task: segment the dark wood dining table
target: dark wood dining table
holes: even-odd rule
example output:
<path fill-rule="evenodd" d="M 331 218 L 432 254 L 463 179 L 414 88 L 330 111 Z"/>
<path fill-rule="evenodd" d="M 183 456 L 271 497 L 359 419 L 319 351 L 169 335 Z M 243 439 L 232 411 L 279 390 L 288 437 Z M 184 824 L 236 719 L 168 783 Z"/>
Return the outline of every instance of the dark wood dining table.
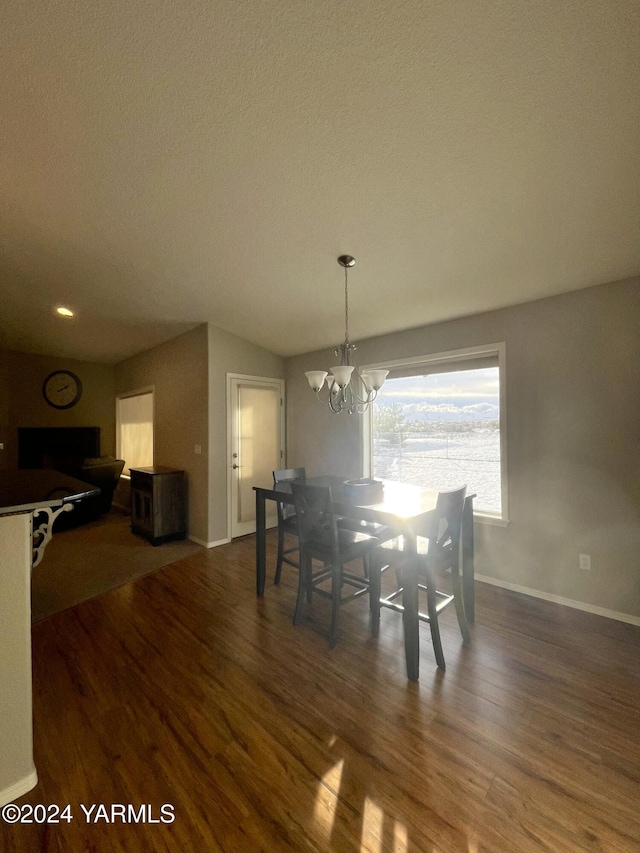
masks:
<path fill-rule="evenodd" d="M 404 535 L 406 552 L 414 555 L 417 564 L 416 537 L 428 524 L 429 515 L 435 508 L 438 490 L 385 480 L 382 499 L 374 504 L 354 503 L 353 490 L 347 489 L 340 477 L 328 476 L 307 477 L 305 482 L 312 485 L 331 485 L 332 503 L 336 514 L 388 526 L 398 535 Z M 410 681 L 418 681 L 419 668 L 418 572 L 404 571 L 403 607 L 404 642 L 407 675 Z M 294 504 L 289 483 L 282 483 L 269 488 L 254 486 L 256 497 L 256 590 L 259 597 L 264 596 L 266 572 L 266 500 Z M 467 620 L 474 621 L 474 577 L 473 494 L 465 499 L 461 536 L 463 598 Z"/>

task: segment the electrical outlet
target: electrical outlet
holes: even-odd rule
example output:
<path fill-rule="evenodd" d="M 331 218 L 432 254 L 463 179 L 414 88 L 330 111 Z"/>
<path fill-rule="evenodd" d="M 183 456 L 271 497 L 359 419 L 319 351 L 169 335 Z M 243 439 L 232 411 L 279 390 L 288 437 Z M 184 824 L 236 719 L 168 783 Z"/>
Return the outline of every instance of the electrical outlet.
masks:
<path fill-rule="evenodd" d="M 579 554 L 579 569 L 583 571 L 591 571 L 591 556 L 587 554 Z"/>
<path fill-rule="evenodd" d="M 197 455 L 201 455 L 202 451 L 201 445 L 200 444 L 196 444 L 195 446 L 194 444 L 194 453 Z"/>

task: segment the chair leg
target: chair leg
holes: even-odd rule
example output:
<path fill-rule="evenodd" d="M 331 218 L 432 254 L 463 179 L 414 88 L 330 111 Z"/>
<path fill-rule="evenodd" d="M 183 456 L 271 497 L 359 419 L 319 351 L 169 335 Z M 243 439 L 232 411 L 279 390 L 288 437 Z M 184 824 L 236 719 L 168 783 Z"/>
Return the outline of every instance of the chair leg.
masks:
<path fill-rule="evenodd" d="M 302 607 L 306 592 L 309 603 L 312 597 L 311 580 L 311 574 L 312 568 L 311 559 L 301 551 L 300 556 L 300 562 L 298 588 L 295 611 L 294 610 L 293 624 L 298 625 L 302 614 Z"/>
<path fill-rule="evenodd" d="M 459 575 L 452 570 L 452 586 L 454 597 L 454 604 L 463 642 L 469 643 L 471 639 L 465 613 L 464 604 L 462 597 L 462 586 Z"/>
<path fill-rule="evenodd" d="M 429 622 L 436 661 L 439 668 L 444 671 L 446 667 L 440 634 L 438 621 L 436 589 L 434 578 L 428 576 L 426 585 L 427 587 L 427 609 L 429 617 Z"/>
<path fill-rule="evenodd" d="M 343 569 L 342 565 L 337 564 L 332 567 L 332 582 L 331 593 L 332 591 L 331 606 L 330 648 L 335 647 L 337 641 L 338 623 L 338 619 L 341 600 L 342 577 Z"/>
<path fill-rule="evenodd" d="M 370 579 L 370 555 L 366 553 L 363 557 L 363 571 L 365 579 L 368 580 Z"/>
<path fill-rule="evenodd" d="M 312 583 L 310 583 L 307 589 L 307 601 L 310 605 L 311 604 L 313 591 L 314 588 Z M 329 565 L 329 561 L 327 560 L 323 560 L 323 565 L 325 568 Z"/>
<path fill-rule="evenodd" d="M 365 554 L 362 558 L 363 564 L 363 575 L 370 587 L 371 579 L 372 564 L 375 560 L 375 554 L 373 558 L 369 554 Z M 370 605 L 370 610 L 372 606 L 372 602 L 371 595 L 369 595 Z"/>
<path fill-rule="evenodd" d="M 371 632 L 374 637 L 379 636 L 380 610 L 382 558 L 378 555 L 374 554 L 370 562 L 369 568 L 370 574 L 370 585 L 369 589 L 371 617 Z"/>
<path fill-rule="evenodd" d="M 276 570 L 274 580 L 274 584 L 277 585 L 280 583 L 282 570 L 284 546 L 284 528 L 279 523 L 278 528 L 277 558 Z"/>

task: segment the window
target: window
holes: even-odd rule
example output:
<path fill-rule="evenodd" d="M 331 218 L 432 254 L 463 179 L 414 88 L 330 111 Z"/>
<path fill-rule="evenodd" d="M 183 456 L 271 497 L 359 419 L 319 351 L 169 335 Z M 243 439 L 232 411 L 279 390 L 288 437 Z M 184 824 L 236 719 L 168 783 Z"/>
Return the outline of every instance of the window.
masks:
<path fill-rule="evenodd" d="M 151 389 L 117 397 L 116 402 L 117 434 L 117 449 L 118 457 L 125 460 L 123 474 L 128 476 L 131 468 L 148 467 L 153 465 L 153 449 L 154 445 L 153 428 L 153 413 L 154 409 L 153 390 Z"/>
<path fill-rule="evenodd" d="M 475 494 L 474 507 L 476 513 L 502 520 L 507 518 L 504 411 L 504 344 L 399 361 L 391 364 L 388 378 L 373 406 L 369 428 L 370 440 L 364 443 L 370 454 L 370 471 L 372 476 L 448 490 L 467 483 L 469 493 Z"/>

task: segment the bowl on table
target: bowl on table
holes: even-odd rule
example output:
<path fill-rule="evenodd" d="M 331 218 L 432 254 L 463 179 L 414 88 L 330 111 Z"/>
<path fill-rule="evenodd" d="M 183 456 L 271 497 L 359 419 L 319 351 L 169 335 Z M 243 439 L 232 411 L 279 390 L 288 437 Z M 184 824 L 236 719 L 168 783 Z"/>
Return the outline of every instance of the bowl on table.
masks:
<path fill-rule="evenodd" d="M 352 479 L 344 481 L 345 495 L 356 504 L 363 505 L 379 503 L 383 499 L 384 491 L 384 485 L 382 481 L 369 478 Z"/>

